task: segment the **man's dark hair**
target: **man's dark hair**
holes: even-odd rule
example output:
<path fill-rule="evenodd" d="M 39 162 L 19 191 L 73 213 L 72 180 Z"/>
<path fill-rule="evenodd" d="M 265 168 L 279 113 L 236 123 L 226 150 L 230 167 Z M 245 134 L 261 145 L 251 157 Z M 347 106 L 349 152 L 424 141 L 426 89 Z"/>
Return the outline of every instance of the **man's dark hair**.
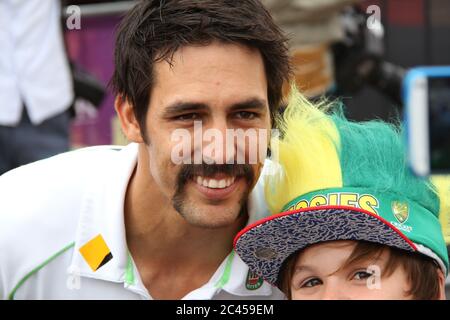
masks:
<path fill-rule="evenodd" d="M 275 24 L 270 15 L 259 0 L 145 0 L 138 3 L 124 18 L 118 28 L 115 51 L 115 70 L 111 83 L 116 93 L 133 105 L 135 115 L 143 132 L 150 98 L 151 89 L 154 84 L 153 66 L 155 62 L 166 60 L 170 63 L 174 53 L 180 48 L 187 45 L 206 45 L 216 40 L 224 42 L 242 44 L 260 51 L 263 58 L 268 85 L 268 101 L 273 119 L 281 101 L 283 83 L 289 79 L 291 73 L 287 41 L 279 27 Z"/>

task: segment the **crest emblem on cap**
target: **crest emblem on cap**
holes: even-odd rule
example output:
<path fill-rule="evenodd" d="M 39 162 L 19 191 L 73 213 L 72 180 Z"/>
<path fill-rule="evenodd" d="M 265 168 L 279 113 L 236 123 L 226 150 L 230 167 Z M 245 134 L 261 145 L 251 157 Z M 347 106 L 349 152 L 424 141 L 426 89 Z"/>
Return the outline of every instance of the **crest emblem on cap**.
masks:
<path fill-rule="evenodd" d="M 247 290 L 256 290 L 258 289 L 262 286 L 263 282 L 263 278 L 262 278 L 256 274 L 256 273 L 249 270 L 248 274 L 247 275 L 246 286 Z"/>
<path fill-rule="evenodd" d="M 406 202 L 394 201 L 393 201 L 391 205 L 392 210 L 395 217 L 398 221 L 402 224 L 408 220 L 409 214 L 409 207 L 407 203 Z"/>

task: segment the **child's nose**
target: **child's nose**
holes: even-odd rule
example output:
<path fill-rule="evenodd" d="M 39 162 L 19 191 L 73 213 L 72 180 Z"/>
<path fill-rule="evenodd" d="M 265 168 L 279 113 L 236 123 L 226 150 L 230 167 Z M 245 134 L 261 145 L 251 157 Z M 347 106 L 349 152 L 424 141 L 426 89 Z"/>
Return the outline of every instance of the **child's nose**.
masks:
<path fill-rule="evenodd" d="M 328 281 L 322 285 L 322 291 L 321 300 L 350 300 L 350 298 L 346 292 L 348 291 L 346 289 L 345 291 L 345 286 L 342 282 L 337 279 L 333 279 Z"/>

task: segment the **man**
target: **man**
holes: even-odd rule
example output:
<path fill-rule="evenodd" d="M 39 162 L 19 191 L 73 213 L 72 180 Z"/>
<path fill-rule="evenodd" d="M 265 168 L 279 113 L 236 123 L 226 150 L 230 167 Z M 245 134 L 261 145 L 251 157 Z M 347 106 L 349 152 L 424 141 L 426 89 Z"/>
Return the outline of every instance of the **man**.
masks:
<path fill-rule="evenodd" d="M 197 299 L 282 298 L 281 293 L 253 275 L 244 264 L 232 251 L 232 239 L 243 226 L 257 218 L 254 213 L 267 212 L 260 185 L 252 191 L 261 173 L 263 159 L 250 163 L 250 148 L 240 147 L 234 139 L 226 141 L 212 152 L 203 140 L 199 143 L 197 137 L 203 131 L 213 132 L 223 137 L 229 129 L 268 131 L 281 99 L 282 84 L 289 76 L 288 53 L 285 38 L 258 0 L 231 1 L 221 0 L 190 1 L 184 0 L 152 1 L 139 2 L 123 20 L 118 31 L 115 56 L 115 71 L 112 82 L 117 94 L 115 105 L 123 131 L 132 144 L 120 150 L 109 147 L 91 148 L 62 155 L 15 170 L 0 178 L 0 293 L 2 298 L 18 299 L 51 298 L 98 299 Z M 173 134 L 180 131 L 189 137 L 181 145 L 186 152 L 177 152 L 180 144 Z M 267 146 L 268 134 L 250 143 Z M 245 163 L 238 163 L 239 154 L 245 156 Z M 193 138 L 194 147 L 184 148 Z"/>
<path fill-rule="evenodd" d="M 69 147 L 69 109 L 74 97 L 72 81 L 64 46 L 60 20 L 61 10 L 59 1 L 20 0 L 16 1 L 6 0 L 0 2 L 0 98 L 2 102 L 0 109 L 0 174 L 22 165 L 68 151 Z"/>

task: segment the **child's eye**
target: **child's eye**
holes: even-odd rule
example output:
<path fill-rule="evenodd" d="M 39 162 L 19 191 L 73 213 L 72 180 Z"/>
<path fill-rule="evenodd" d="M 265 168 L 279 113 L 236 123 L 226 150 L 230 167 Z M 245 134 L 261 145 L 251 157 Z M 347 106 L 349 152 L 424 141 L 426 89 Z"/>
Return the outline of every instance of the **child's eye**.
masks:
<path fill-rule="evenodd" d="M 313 278 L 304 282 L 301 287 L 304 288 L 310 288 L 323 284 L 323 282 L 318 278 Z"/>
<path fill-rule="evenodd" d="M 354 280 L 363 280 L 367 279 L 372 276 L 372 274 L 365 271 L 359 271 L 355 273 L 353 277 Z"/>

